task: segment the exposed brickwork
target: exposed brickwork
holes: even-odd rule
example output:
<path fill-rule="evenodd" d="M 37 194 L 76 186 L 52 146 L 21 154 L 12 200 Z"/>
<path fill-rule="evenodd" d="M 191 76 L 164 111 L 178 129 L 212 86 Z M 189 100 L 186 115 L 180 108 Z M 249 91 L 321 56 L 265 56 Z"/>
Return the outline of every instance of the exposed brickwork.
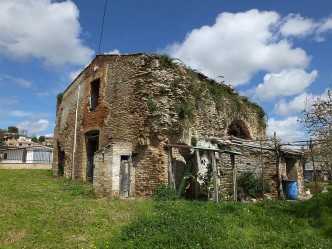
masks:
<path fill-rule="evenodd" d="M 64 151 L 64 173 L 65 177 L 71 177 L 72 172 L 76 107 L 78 101 L 77 117 L 76 150 L 74 164 L 74 177 L 78 179 L 86 179 L 87 169 L 87 133 L 93 131 L 99 131 L 99 150 L 113 142 L 132 144 L 132 160 L 131 193 L 139 195 L 151 195 L 153 188 L 161 182 L 167 182 L 167 152 L 164 148 L 165 143 L 182 143 L 190 145 L 192 136 L 202 140 L 209 136 L 222 136 L 227 135 L 229 126 L 235 121 L 243 126 L 246 134 L 252 139 L 265 138 L 265 122 L 259 107 L 236 93 L 229 87 L 218 84 L 182 66 L 166 65 L 161 64 L 158 56 L 149 56 L 142 53 L 132 55 L 98 55 L 92 62 L 73 82 L 64 93 L 63 101 L 57 108 L 55 135 L 53 171 L 57 174 L 59 165 L 58 150 Z M 94 177 L 94 184 L 102 195 L 116 195 L 115 180 L 112 170 L 104 171 L 110 166 L 105 164 L 98 164 L 97 173 Z M 91 82 L 100 79 L 99 101 L 98 105 L 94 110 L 90 110 L 90 100 Z M 115 152 L 104 148 L 104 157 L 111 161 Z M 176 157 L 180 164 L 184 159 L 180 154 Z M 97 153 L 99 161 L 101 155 Z M 177 183 L 181 180 L 176 178 Z"/>

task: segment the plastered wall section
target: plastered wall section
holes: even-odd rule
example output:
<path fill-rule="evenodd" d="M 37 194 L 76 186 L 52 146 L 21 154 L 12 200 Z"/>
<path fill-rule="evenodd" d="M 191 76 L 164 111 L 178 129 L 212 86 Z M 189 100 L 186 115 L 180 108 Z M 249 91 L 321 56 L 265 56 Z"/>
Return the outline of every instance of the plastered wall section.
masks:
<path fill-rule="evenodd" d="M 123 142 L 113 142 L 104 148 L 95 153 L 94 158 L 94 162 L 95 166 L 94 171 L 94 178 L 93 185 L 98 195 L 104 197 L 119 196 L 120 182 L 120 170 L 121 156 L 127 156 L 130 158 L 132 154 L 132 144 Z M 133 176 L 135 175 L 135 168 L 130 166 L 131 174 L 131 178 L 130 183 L 131 193 L 135 188 L 135 180 Z"/>

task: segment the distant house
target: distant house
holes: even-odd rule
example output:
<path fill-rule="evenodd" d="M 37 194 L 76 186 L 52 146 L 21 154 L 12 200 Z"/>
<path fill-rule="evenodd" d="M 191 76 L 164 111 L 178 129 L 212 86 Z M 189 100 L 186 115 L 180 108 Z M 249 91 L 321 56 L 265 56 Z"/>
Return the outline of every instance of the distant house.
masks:
<path fill-rule="evenodd" d="M 4 147 L 11 148 L 24 148 L 29 147 L 40 146 L 40 144 L 36 143 L 31 141 L 31 139 L 29 140 L 25 140 L 18 138 L 20 139 L 9 139 L 5 141 L 4 142 Z"/>
<path fill-rule="evenodd" d="M 54 141 L 53 137 L 45 137 L 45 142 L 44 140 L 43 145 L 47 146 L 51 146 L 52 148 L 53 144 L 53 139 Z"/>
<path fill-rule="evenodd" d="M 331 176 L 323 163 L 318 161 L 319 162 L 315 162 L 315 166 L 317 181 L 320 182 L 326 182 L 330 181 L 330 178 Z M 305 165 L 305 176 L 306 180 L 310 181 L 314 181 L 314 169 L 312 161 L 307 161 Z"/>
<path fill-rule="evenodd" d="M 1 155 L 1 163 L 32 163 L 36 164 L 41 163 L 52 163 L 53 159 L 53 149 L 45 146 L 41 146 L 37 147 L 31 147 L 9 148 L 3 149 L 0 151 Z"/>

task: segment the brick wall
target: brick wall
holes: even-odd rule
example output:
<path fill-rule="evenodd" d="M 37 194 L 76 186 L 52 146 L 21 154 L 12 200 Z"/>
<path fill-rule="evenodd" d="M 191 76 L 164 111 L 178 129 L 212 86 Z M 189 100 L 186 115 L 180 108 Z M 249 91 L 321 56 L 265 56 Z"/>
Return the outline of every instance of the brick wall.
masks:
<path fill-rule="evenodd" d="M 133 193 L 139 195 L 151 195 L 153 188 L 162 182 L 167 182 L 167 155 L 163 146 L 168 143 L 180 143 L 189 144 L 193 136 L 201 139 L 211 136 L 222 136 L 227 135 L 227 129 L 234 120 L 241 120 L 253 139 L 265 137 L 265 128 L 262 124 L 262 119 L 253 104 L 240 96 L 230 88 L 224 85 L 218 85 L 205 77 L 181 66 L 166 66 L 161 64 L 158 56 L 149 56 L 142 53 L 132 55 L 98 55 L 92 62 L 74 81 L 65 92 L 62 102 L 57 109 L 55 135 L 53 172 L 57 174 L 58 162 L 58 149 L 65 151 L 65 176 L 70 178 L 72 170 L 74 132 L 78 85 L 80 85 L 80 97 L 78 107 L 75 164 L 75 178 L 86 179 L 87 160 L 86 135 L 89 131 L 99 131 L 99 149 L 103 148 L 112 142 L 125 142 L 132 143 L 132 157 L 135 174 L 131 176 L 134 183 Z M 91 82 L 100 79 L 100 92 L 98 105 L 94 110 L 90 110 L 90 100 Z M 109 193 L 111 187 L 104 187 L 109 184 L 106 180 L 101 192 Z M 96 185 L 101 186 L 99 172 L 94 178 Z M 100 174 L 105 174 L 105 165 L 100 164 Z"/>

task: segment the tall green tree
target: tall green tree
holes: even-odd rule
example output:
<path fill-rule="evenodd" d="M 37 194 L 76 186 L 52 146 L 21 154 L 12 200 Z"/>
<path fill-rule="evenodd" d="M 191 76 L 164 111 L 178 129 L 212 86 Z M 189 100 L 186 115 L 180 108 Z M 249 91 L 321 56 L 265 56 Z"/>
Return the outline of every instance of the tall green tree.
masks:
<path fill-rule="evenodd" d="M 45 136 L 39 136 L 38 141 L 41 143 L 45 142 Z"/>
<path fill-rule="evenodd" d="M 9 126 L 7 130 L 9 133 L 19 133 L 19 129 L 17 127 L 13 126 Z"/>

